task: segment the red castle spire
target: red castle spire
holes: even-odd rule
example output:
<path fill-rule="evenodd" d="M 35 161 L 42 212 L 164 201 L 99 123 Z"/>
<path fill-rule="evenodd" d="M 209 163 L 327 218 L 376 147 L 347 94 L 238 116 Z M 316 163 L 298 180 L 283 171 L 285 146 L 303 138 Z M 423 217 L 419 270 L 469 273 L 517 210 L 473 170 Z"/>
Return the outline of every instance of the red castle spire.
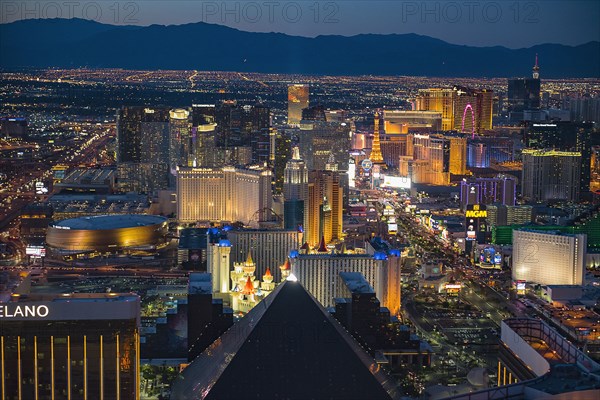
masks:
<path fill-rule="evenodd" d="M 242 291 L 242 294 L 247 295 L 254 294 L 254 286 L 250 276 L 248 278 L 244 287 Z"/>
<path fill-rule="evenodd" d="M 291 264 L 290 266 L 289 258 L 285 260 L 287 261 L 279 268 L 283 271 L 287 271 L 291 269 Z"/>

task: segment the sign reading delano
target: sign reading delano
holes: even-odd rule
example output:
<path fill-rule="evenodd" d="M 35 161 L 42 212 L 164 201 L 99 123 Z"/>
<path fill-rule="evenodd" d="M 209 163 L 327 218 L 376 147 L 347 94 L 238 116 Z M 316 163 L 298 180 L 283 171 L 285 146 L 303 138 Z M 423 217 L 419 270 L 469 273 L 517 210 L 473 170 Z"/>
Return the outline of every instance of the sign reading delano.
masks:
<path fill-rule="evenodd" d="M 30 317 L 35 318 L 44 318 L 48 317 L 49 313 L 49 308 L 45 305 L 16 305 L 12 306 L 6 305 L 0 305 L 0 318 Z"/>
<path fill-rule="evenodd" d="M 139 311 L 139 303 L 127 297 L 127 301 L 85 301 L 85 299 L 74 298 L 70 298 L 56 299 L 52 301 L 25 301 L 2 303 L 0 305 L 0 320 L 22 321 L 39 320 L 63 321 L 108 320 L 118 320 L 137 319 Z M 121 300 L 116 297 L 115 300 Z"/>

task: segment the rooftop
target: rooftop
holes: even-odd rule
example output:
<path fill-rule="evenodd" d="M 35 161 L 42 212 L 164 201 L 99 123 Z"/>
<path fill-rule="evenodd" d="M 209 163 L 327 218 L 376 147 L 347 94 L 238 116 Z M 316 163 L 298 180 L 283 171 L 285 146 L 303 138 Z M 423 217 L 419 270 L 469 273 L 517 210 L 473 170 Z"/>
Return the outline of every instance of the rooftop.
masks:
<path fill-rule="evenodd" d="M 524 232 L 534 233 L 543 235 L 552 236 L 564 236 L 573 237 L 577 235 L 573 234 L 572 234 L 564 232 L 557 230 L 556 231 L 552 230 L 541 230 L 533 228 L 523 228 L 519 229 L 515 229 L 515 231 Z"/>
<path fill-rule="evenodd" d="M 147 213 L 150 203 L 146 195 L 139 195 L 131 194 L 101 195 L 95 194 L 57 194 L 52 196 L 48 199 L 47 204 L 51 205 L 55 213 L 80 213 L 103 214 L 143 214 Z"/>
<path fill-rule="evenodd" d="M 52 302 L 56 303 L 61 302 L 105 302 L 128 301 L 136 301 L 140 298 L 136 294 L 130 293 L 77 293 L 47 294 L 12 294 L 10 299 L 11 303 L 18 302 L 18 303 L 35 302 Z"/>
<path fill-rule="evenodd" d="M 211 275 L 210 273 L 191 273 L 189 276 L 189 294 L 212 294 L 212 290 Z"/>
<path fill-rule="evenodd" d="M 207 243 L 208 228 L 185 228 L 180 231 L 179 246 L 180 249 L 206 249 Z"/>
<path fill-rule="evenodd" d="M 30 271 L 26 270 L 20 271 L 19 272 L 7 270 L 0 272 L 0 284 L 2 288 L 0 291 L 0 303 L 8 301 L 13 293 L 18 293 L 20 285 L 29 277 Z"/>
<path fill-rule="evenodd" d="M 90 216 L 68 219 L 54 223 L 53 226 L 62 229 L 85 230 L 103 230 L 129 228 L 136 227 L 156 225 L 168 220 L 164 217 L 152 215 L 126 214 L 124 215 L 110 215 Z"/>
<path fill-rule="evenodd" d="M 358 272 L 340 272 L 339 274 L 344 283 L 350 292 L 355 293 L 375 293 L 374 289 L 370 285 L 363 275 Z"/>
<path fill-rule="evenodd" d="M 117 172 L 113 169 L 104 168 L 88 169 L 79 168 L 70 172 L 58 185 L 64 186 L 68 184 L 80 184 L 99 185 L 103 185 L 107 183 L 107 180 L 113 179 Z"/>
<path fill-rule="evenodd" d="M 583 289 L 583 286 L 581 285 L 577 285 L 559 284 L 549 284 L 551 285 L 546 285 L 546 287 L 555 289 L 556 288 L 568 288 L 579 289 Z"/>
<path fill-rule="evenodd" d="M 582 371 L 574 365 L 570 364 L 558 364 L 553 366 L 550 372 L 528 386 L 542 391 L 554 395 L 562 393 L 568 393 L 576 390 L 581 391 L 587 390 L 600 389 L 600 380 L 597 375 L 588 374 Z M 577 393 L 572 393 L 573 398 L 579 398 Z"/>

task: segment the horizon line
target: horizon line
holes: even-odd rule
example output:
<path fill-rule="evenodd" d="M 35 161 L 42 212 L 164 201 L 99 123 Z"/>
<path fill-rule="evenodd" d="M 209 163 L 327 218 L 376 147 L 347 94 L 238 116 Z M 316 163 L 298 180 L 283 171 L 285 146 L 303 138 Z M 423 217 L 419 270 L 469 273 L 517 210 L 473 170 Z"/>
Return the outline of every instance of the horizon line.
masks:
<path fill-rule="evenodd" d="M 183 69 L 131 69 L 124 67 L 74 67 L 70 68 L 58 67 L 43 67 L 25 66 L 6 68 L 0 66 L 0 72 L 25 71 L 74 71 L 79 70 L 102 71 L 113 71 L 150 72 L 177 72 L 214 73 L 248 74 L 265 75 L 295 76 L 316 77 L 351 77 L 355 78 L 366 77 L 393 78 L 415 78 L 438 79 L 486 79 L 490 80 L 499 79 L 514 79 L 525 78 L 525 76 L 444 76 L 422 75 L 405 75 L 407 74 L 393 75 L 365 74 L 353 75 L 317 74 L 289 73 L 249 71 L 219 70 L 205 70 Z M 540 81 L 585 80 L 598 80 L 598 77 L 587 77 L 541 78 L 540 76 Z M 69 81 L 65 79 L 65 84 Z M 182 79 L 183 82 L 188 79 Z"/>
<path fill-rule="evenodd" d="M 291 37 L 310 39 L 315 39 L 321 37 L 338 37 L 349 38 L 366 35 L 383 36 L 404 36 L 411 35 L 438 40 L 450 45 L 477 48 L 505 48 L 511 50 L 527 50 L 537 46 L 552 45 L 556 45 L 568 47 L 577 47 L 587 45 L 591 43 L 600 43 L 600 40 L 593 39 L 577 44 L 568 44 L 552 42 L 546 42 L 534 44 L 526 47 L 510 47 L 498 44 L 478 45 L 451 42 L 438 37 L 413 32 L 405 33 L 358 33 L 349 35 L 339 34 L 322 34 L 314 36 L 297 35 L 276 31 L 249 31 L 223 24 L 201 21 L 180 23 L 178 24 L 161 24 L 157 23 L 147 24 L 119 24 L 97 21 L 93 19 L 88 19 L 77 17 L 68 18 L 60 17 L 54 18 L 28 18 L 16 20 L 8 22 L 0 22 L 0 26 L 7 25 L 29 21 L 71 21 L 69 20 L 83 21 L 96 24 L 117 27 L 133 27 L 146 28 L 154 26 L 165 27 L 176 27 L 190 25 L 202 24 L 221 27 L 246 33 L 267 34 L 279 34 Z"/>

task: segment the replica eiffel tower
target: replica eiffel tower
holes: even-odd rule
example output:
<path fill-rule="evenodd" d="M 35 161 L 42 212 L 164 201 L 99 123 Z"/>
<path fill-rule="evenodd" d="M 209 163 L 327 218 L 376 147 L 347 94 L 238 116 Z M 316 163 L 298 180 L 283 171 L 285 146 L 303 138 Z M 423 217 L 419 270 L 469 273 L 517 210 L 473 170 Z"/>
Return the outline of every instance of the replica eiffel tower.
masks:
<path fill-rule="evenodd" d="M 379 111 L 376 111 L 374 121 L 374 133 L 371 152 L 369 157 L 374 165 L 379 165 L 381 169 L 386 167 L 381 151 L 379 127 L 380 114 Z"/>

